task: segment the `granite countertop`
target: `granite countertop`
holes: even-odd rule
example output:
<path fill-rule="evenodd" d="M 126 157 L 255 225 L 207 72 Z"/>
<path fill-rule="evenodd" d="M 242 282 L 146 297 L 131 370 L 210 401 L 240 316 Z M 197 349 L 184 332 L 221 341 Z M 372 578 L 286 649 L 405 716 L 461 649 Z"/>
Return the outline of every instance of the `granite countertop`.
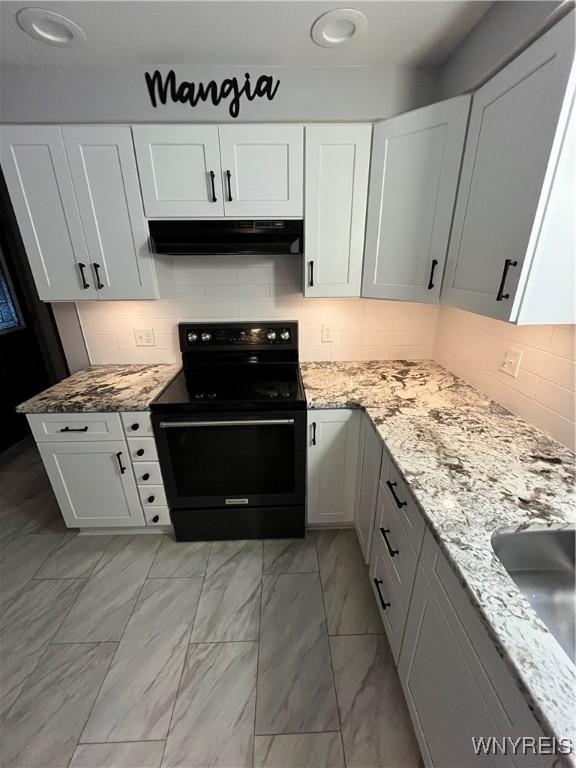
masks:
<path fill-rule="evenodd" d="M 16 410 L 21 413 L 111 412 L 148 410 L 150 403 L 177 372 L 181 366 L 172 364 L 136 364 L 132 365 L 107 365 L 91 366 L 81 370 L 39 394 L 19 405 Z"/>
<path fill-rule="evenodd" d="M 574 455 L 566 448 L 489 399 L 440 366 L 427 360 L 354 363 L 308 363 L 301 366 L 309 408 L 363 407 L 382 436 L 394 460 L 408 482 L 425 519 L 517 681 L 532 711 L 547 735 L 575 739 L 576 669 L 526 600 L 492 551 L 491 538 L 494 532 L 505 529 L 572 524 L 576 521 L 575 476 Z"/>

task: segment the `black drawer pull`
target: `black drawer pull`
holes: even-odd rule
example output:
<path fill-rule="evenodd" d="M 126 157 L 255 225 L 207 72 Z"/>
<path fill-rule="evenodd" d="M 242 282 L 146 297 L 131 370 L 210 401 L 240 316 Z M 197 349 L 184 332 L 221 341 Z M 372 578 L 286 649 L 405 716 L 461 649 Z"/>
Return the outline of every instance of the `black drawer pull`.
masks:
<path fill-rule="evenodd" d="M 126 467 L 123 465 L 121 460 L 122 452 L 118 452 L 115 454 L 119 466 L 120 472 L 120 474 L 124 474 L 126 471 Z"/>
<path fill-rule="evenodd" d="M 136 451 L 136 455 L 140 457 L 144 455 L 144 450 L 145 449 L 141 448 Z"/>
<path fill-rule="evenodd" d="M 136 431 L 139 429 L 140 425 L 137 423 L 133 423 L 131 426 L 131 430 Z"/>
<path fill-rule="evenodd" d="M 316 422 L 312 422 L 311 426 L 312 428 L 312 432 L 311 443 L 314 447 L 317 443 L 316 438 L 316 426 L 317 428 Z"/>
<path fill-rule="evenodd" d="M 510 267 L 516 267 L 518 263 L 517 261 L 509 259 L 505 259 L 503 271 L 496 299 L 496 301 L 500 301 L 510 298 L 510 294 L 504 292 L 507 275 Z"/>
<path fill-rule="evenodd" d="M 226 175 L 228 191 L 228 200 L 230 203 L 233 199 L 231 185 L 231 174 L 230 170 L 226 170 Z"/>
<path fill-rule="evenodd" d="M 216 204 L 217 200 L 215 186 L 215 172 L 211 170 L 209 172 L 211 184 L 212 198 L 211 202 Z"/>
<path fill-rule="evenodd" d="M 309 286 L 312 287 L 314 286 L 314 262 L 309 260 L 308 264 L 309 270 Z"/>
<path fill-rule="evenodd" d="M 91 286 L 90 285 L 86 280 L 85 274 L 84 269 L 85 271 L 85 264 L 80 262 L 79 261 L 78 266 L 80 273 L 82 283 L 82 287 L 83 289 L 87 289 Z"/>
<path fill-rule="evenodd" d="M 434 275 L 436 267 L 438 264 L 438 260 L 434 259 L 433 258 L 431 265 L 431 270 L 428 284 L 427 289 L 430 290 L 434 287 Z"/>
<path fill-rule="evenodd" d="M 407 505 L 407 502 L 400 500 L 396 493 L 394 489 L 397 485 L 397 482 L 392 482 L 387 480 L 386 483 L 393 497 L 398 508 L 401 508 Z"/>
<path fill-rule="evenodd" d="M 380 589 L 380 584 L 384 583 L 382 580 L 375 578 L 373 580 L 378 594 L 381 606 L 384 611 L 390 606 L 390 602 L 385 602 Z"/>
<path fill-rule="evenodd" d="M 59 432 L 64 433 L 75 432 L 84 433 L 82 432 L 87 432 L 89 428 L 88 426 L 84 426 L 79 428 L 72 428 L 68 426 L 67 426 L 63 428 L 60 428 Z"/>
<path fill-rule="evenodd" d="M 93 265 L 94 271 L 96 278 L 97 288 L 102 290 L 105 286 L 101 281 L 99 272 L 100 266 L 99 264 L 94 262 Z"/>
<path fill-rule="evenodd" d="M 145 473 L 142 477 L 142 481 L 147 481 L 150 477 L 149 473 Z"/>
<path fill-rule="evenodd" d="M 147 498 L 147 502 L 151 504 L 152 503 L 154 502 L 156 496 L 152 495 Z"/>
<path fill-rule="evenodd" d="M 153 524 L 154 523 L 158 523 L 159 521 L 159 515 L 154 515 L 152 519 Z"/>
<path fill-rule="evenodd" d="M 397 549 L 392 548 L 388 539 L 386 535 L 390 533 L 390 529 L 385 529 L 381 527 L 380 530 L 382 536 L 386 544 L 388 550 L 391 558 L 400 553 Z"/>

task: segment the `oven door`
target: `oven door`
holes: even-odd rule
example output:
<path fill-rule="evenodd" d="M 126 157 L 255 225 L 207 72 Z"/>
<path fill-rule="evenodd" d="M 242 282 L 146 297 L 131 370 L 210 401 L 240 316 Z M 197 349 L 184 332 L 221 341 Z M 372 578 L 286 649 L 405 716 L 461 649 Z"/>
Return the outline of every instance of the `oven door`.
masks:
<path fill-rule="evenodd" d="M 286 506 L 304 503 L 305 491 L 306 441 L 305 436 L 306 412 L 274 413 L 243 415 L 234 414 L 169 416 L 154 414 L 152 418 L 159 452 L 159 456 L 169 504 L 172 509 L 248 506 Z"/>

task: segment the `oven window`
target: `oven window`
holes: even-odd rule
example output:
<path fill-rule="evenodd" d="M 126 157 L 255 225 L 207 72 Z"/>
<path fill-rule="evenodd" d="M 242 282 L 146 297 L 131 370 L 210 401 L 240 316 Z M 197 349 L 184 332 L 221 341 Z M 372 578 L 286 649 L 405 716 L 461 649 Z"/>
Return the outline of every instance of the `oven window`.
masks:
<path fill-rule="evenodd" d="M 293 493 L 295 488 L 295 424 L 289 424 L 248 426 L 208 426 L 174 427 L 166 430 L 177 497 L 215 497 L 226 498 Z"/>

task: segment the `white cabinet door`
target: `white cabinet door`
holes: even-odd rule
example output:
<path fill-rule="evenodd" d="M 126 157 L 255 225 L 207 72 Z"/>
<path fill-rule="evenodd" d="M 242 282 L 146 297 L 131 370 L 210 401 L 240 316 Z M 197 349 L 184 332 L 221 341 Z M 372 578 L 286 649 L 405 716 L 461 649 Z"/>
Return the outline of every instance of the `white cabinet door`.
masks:
<path fill-rule="evenodd" d="M 195 217 L 206 218 L 220 216 L 224 214 L 221 175 L 218 130 L 215 126 L 167 125 L 132 126 L 133 135 L 145 212 L 148 218 L 177 217 Z"/>
<path fill-rule="evenodd" d="M 14 125 L 2 126 L 1 158 L 4 175 L 39 296 L 43 301 L 94 299 L 96 294 L 89 267 L 89 260 L 60 128 L 56 126 L 35 126 Z"/>
<path fill-rule="evenodd" d="M 158 298 L 153 259 L 148 246 L 148 231 L 142 209 L 138 179 L 130 128 L 119 126 L 76 126 L 62 129 L 92 267 L 92 275 L 99 299 L 131 299 Z"/>
<path fill-rule="evenodd" d="M 573 14 L 551 29 L 474 94 L 474 98 L 449 251 L 442 297 L 444 303 L 500 319 L 509 320 L 536 214 L 573 57 Z"/>
<path fill-rule="evenodd" d="M 133 526 L 145 524 L 137 488 L 125 441 L 108 442 L 70 443 L 41 443 L 38 447 L 64 519 L 68 526 L 81 528 L 117 526 Z"/>
<path fill-rule="evenodd" d="M 365 416 L 363 418 L 366 423 L 363 434 L 362 456 L 359 493 L 355 513 L 355 527 L 366 564 L 370 561 L 370 553 L 378 495 L 380 474 L 383 457 L 383 440 Z"/>
<path fill-rule="evenodd" d="M 317 297 L 360 296 L 370 156 L 371 125 L 321 125 L 306 127 L 306 170 L 304 292 L 306 296 Z"/>
<path fill-rule="evenodd" d="M 296 125 L 225 125 L 219 127 L 221 163 L 226 216 L 276 218 L 303 217 L 303 127 Z"/>
<path fill-rule="evenodd" d="M 362 291 L 362 296 L 422 302 L 437 302 L 439 298 L 466 131 L 470 96 L 460 96 L 449 100 L 422 108 L 377 124 L 374 129 Z"/>
<path fill-rule="evenodd" d="M 308 412 L 308 446 L 307 523 L 314 525 L 330 525 L 353 522 L 356 496 L 356 472 L 359 443 L 359 421 L 362 413 L 358 410 L 333 409 L 335 410 L 312 410 Z"/>

